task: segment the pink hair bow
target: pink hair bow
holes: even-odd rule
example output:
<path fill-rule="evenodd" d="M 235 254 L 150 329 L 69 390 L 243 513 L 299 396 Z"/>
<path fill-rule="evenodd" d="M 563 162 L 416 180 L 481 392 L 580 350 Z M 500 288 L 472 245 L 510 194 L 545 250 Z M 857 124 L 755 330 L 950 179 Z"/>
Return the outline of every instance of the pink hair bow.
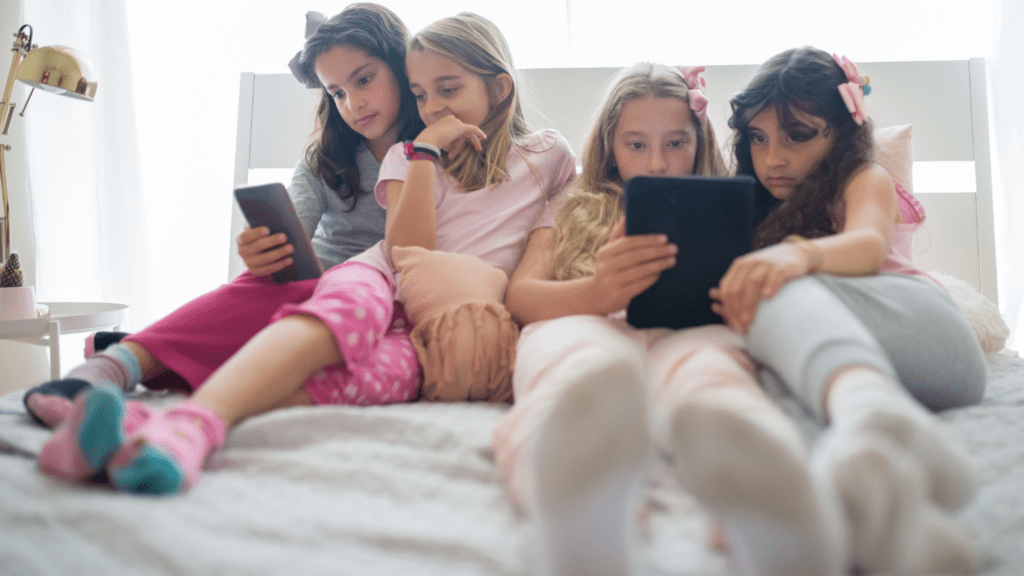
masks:
<path fill-rule="evenodd" d="M 846 57 L 833 54 L 833 58 L 843 70 L 847 78 L 847 82 L 838 86 L 840 94 L 848 110 L 856 123 L 861 126 L 868 118 L 867 111 L 864 100 L 864 96 L 870 93 L 869 77 L 859 73 L 855 65 Z"/>
<path fill-rule="evenodd" d="M 692 67 L 680 66 L 678 68 L 682 74 L 687 85 L 690 90 L 688 97 L 690 107 L 702 125 L 707 125 L 707 112 L 708 100 L 706 96 L 706 88 L 707 84 L 705 78 L 701 75 L 705 70 L 705 66 L 696 66 Z"/>

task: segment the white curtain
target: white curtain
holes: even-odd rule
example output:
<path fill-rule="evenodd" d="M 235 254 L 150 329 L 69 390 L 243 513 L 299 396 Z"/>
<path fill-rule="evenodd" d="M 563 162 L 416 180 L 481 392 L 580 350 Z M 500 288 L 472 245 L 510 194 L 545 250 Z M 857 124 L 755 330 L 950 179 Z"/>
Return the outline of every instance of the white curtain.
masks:
<path fill-rule="evenodd" d="M 78 48 L 93 61 L 100 77 L 97 98 L 93 104 L 36 93 L 25 117 L 29 166 L 37 243 L 37 289 L 40 300 L 104 300 L 131 305 L 130 329 L 142 328 L 182 303 L 224 282 L 230 218 L 238 80 L 240 71 L 283 72 L 288 59 L 301 47 L 305 10 L 336 14 L 349 0 L 312 0 L 301 5 L 279 0 L 180 0 L 172 6 L 145 0 L 23 0 L 24 21 L 34 25 L 38 45 L 62 44 Z M 1024 288 L 1024 231 L 1010 224 L 1024 212 L 1024 196 L 1008 192 L 1022 182 L 1021 112 L 1012 95 L 1021 93 L 1021 41 L 1013 35 L 1022 28 L 1020 0 L 992 0 L 996 19 L 988 19 L 989 1 L 969 6 L 955 0 L 866 0 L 841 28 L 817 25 L 848 3 L 807 0 L 704 2 L 693 0 L 632 0 L 627 2 L 594 0 L 435 0 L 380 0 L 398 13 L 414 31 L 438 18 L 463 10 L 475 10 L 494 20 L 506 33 L 520 67 L 615 66 L 641 59 L 683 63 L 750 63 L 793 44 L 822 45 L 863 61 L 953 59 L 990 55 L 979 49 L 994 27 L 1002 32 L 989 67 L 997 190 L 995 199 L 1000 301 L 1007 322 L 1022 323 Z M 737 9 L 750 17 L 736 20 Z"/>
<path fill-rule="evenodd" d="M 130 318 L 148 318 L 150 283 L 145 230 L 143 186 L 139 162 L 125 5 L 123 0 L 67 0 L 48 2 L 27 0 L 23 7 L 23 20 L 34 27 L 33 42 L 42 46 L 56 44 L 73 47 L 85 54 L 94 67 L 99 83 L 94 103 L 37 92 L 32 97 L 25 115 L 28 169 L 37 245 L 35 258 L 37 297 L 43 301 L 104 301 L 130 304 Z M 139 325 L 129 322 L 127 329 Z"/>
<path fill-rule="evenodd" d="M 1024 38 L 1020 35 L 1024 27 L 1024 5 L 1018 0 L 998 0 L 994 9 L 995 45 L 989 68 L 994 175 L 994 204 L 999 298 L 1001 312 L 1013 330 L 1008 347 L 1020 351 L 1024 346 L 1024 336 L 1021 329 L 1024 324 L 1024 226 L 1020 225 L 1024 217 L 1024 116 L 1020 96 L 1024 91 Z"/>

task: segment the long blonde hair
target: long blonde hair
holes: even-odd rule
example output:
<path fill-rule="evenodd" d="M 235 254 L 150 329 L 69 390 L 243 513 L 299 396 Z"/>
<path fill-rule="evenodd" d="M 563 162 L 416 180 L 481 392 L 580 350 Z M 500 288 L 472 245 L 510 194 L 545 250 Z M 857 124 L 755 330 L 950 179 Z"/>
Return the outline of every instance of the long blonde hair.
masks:
<path fill-rule="evenodd" d="M 592 275 L 594 271 L 594 253 L 606 242 L 612 228 L 624 213 L 622 179 L 615 164 L 613 153 L 613 139 L 623 106 L 633 99 L 649 96 L 660 98 L 675 98 L 689 103 L 689 88 L 678 68 L 642 61 L 626 68 L 613 80 L 605 95 L 584 150 L 582 173 L 567 196 L 557 218 L 553 256 L 550 263 L 552 278 L 565 280 Z M 710 121 L 702 125 L 691 110 L 692 122 L 697 128 L 697 148 L 693 174 L 708 176 L 722 176 L 727 174 L 727 168 L 718 147 L 714 131 Z"/>
<path fill-rule="evenodd" d="M 471 147 L 453 158 L 446 157 L 443 162 L 446 171 L 456 179 L 463 191 L 472 191 L 503 181 L 506 177 L 505 166 L 508 155 L 517 142 L 528 133 L 518 94 L 519 76 L 513 65 L 510 51 L 504 36 L 492 22 L 476 14 L 465 12 L 434 22 L 415 35 L 409 42 L 408 51 L 431 51 L 450 59 L 483 78 L 489 89 L 495 89 L 494 78 L 503 73 L 512 77 L 512 88 L 505 99 L 493 106 L 480 127 L 487 135 L 479 152 Z"/>

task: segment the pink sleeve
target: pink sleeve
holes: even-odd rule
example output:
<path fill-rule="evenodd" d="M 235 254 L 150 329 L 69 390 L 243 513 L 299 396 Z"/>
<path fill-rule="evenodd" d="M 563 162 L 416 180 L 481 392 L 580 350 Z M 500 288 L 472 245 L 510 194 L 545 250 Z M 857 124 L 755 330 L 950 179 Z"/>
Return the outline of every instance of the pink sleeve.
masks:
<path fill-rule="evenodd" d="M 893 180 L 897 195 L 898 204 L 902 217 L 903 224 L 913 224 L 914 228 L 925 220 L 926 215 L 923 207 L 916 197 L 897 182 Z"/>
<path fill-rule="evenodd" d="M 403 181 L 404 183 L 409 167 L 409 161 L 405 156 L 402 143 L 397 143 L 389 149 L 385 157 L 382 161 L 377 183 L 374 190 L 375 199 L 381 207 L 387 208 L 386 181 L 393 180 Z"/>
<path fill-rule="evenodd" d="M 544 210 L 531 227 L 531 232 L 539 228 L 554 227 L 557 219 L 557 215 L 564 202 L 565 193 L 569 185 L 576 178 L 576 158 L 566 140 L 556 132 L 551 132 L 558 138 L 555 146 L 559 149 L 558 160 L 551 172 L 556 175 L 546 191 L 547 202 Z"/>
<path fill-rule="evenodd" d="M 540 228 L 554 228 L 556 224 L 558 214 L 564 203 L 566 196 L 565 194 L 560 194 L 553 199 L 547 202 L 544 210 L 538 218 L 534 222 L 530 230 L 531 232 Z"/>

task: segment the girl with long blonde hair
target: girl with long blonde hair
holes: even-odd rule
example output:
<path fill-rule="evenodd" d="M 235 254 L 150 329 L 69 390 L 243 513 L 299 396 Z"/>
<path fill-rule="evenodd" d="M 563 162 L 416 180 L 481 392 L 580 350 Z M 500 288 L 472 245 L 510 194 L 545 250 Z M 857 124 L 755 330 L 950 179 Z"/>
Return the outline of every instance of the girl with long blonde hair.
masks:
<path fill-rule="evenodd" d="M 515 404 L 495 432 L 495 454 L 513 495 L 537 522 L 537 552 L 541 573 L 567 575 L 615 575 L 637 573 L 636 522 L 644 468 L 652 442 L 673 458 L 679 481 L 713 508 L 743 503 L 751 484 L 770 492 L 780 484 L 794 482 L 811 492 L 810 478 L 787 472 L 805 469 L 807 455 L 797 428 L 761 391 L 739 335 L 720 324 L 678 330 L 633 328 L 625 322 L 625 306 L 675 263 L 676 248 L 659 235 L 624 235 L 623 186 L 633 176 L 727 176 L 707 110 L 702 68 L 677 68 L 642 62 L 623 70 L 608 90 L 587 143 L 581 177 L 559 207 L 555 228 L 541 228 L 531 235 L 527 252 L 506 293 L 506 306 L 523 324 L 513 375 Z M 780 558 L 774 574 L 793 567 L 792 573 L 827 573 L 834 544 L 819 507 L 802 507 L 776 527 L 783 536 L 814 540 L 821 545 L 800 558 Z M 736 459 L 706 458 L 706 454 L 737 454 L 753 453 L 757 460 L 735 465 Z M 711 482 L 719 474 L 731 482 Z"/>

